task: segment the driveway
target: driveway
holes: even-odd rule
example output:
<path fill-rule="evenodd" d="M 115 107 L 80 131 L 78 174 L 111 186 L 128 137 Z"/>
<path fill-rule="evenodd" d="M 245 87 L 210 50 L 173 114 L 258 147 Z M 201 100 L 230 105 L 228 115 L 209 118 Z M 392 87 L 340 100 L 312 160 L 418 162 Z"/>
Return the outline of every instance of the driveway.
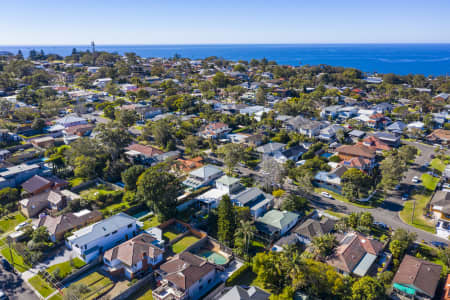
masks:
<path fill-rule="evenodd" d="M 33 291 L 31 291 L 20 276 L 5 270 L 0 265 L 0 287 L 11 300 L 38 300 L 39 298 L 35 295 Z"/>

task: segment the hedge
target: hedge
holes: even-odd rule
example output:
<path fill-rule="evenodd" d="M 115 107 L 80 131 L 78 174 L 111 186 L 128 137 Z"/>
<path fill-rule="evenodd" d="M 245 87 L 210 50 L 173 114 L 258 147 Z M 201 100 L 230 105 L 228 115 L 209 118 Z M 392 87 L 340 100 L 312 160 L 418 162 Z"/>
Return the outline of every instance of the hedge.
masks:
<path fill-rule="evenodd" d="M 242 266 L 231 275 L 225 282 L 226 286 L 233 286 L 235 285 L 234 281 L 243 274 L 248 271 L 248 270 L 251 266 L 250 264 L 246 263 Z"/>

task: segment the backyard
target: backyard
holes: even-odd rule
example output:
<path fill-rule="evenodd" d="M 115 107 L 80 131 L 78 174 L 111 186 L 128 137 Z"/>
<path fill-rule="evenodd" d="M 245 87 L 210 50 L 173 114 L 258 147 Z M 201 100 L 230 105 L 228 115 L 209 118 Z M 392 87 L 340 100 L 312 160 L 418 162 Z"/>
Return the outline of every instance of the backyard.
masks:
<path fill-rule="evenodd" d="M 14 230 L 15 227 L 19 224 L 25 221 L 26 219 L 20 212 L 17 212 L 10 214 L 0 219 L 0 233 L 3 232 L 8 232 Z"/>
<path fill-rule="evenodd" d="M 107 277 L 104 276 L 97 272 L 93 272 L 72 284 L 83 284 L 87 286 L 89 290 L 88 292 L 82 295 L 83 299 L 96 299 L 106 292 L 107 292 L 109 288 L 113 287 L 114 283 Z"/>
<path fill-rule="evenodd" d="M 159 225 L 161 223 L 158 220 L 157 216 L 153 215 L 154 216 L 149 216 L 142 219 L 144 222 L 143 229 L 145 230 Z"/>
<path fill-rule="evenodd" d="M 183 238 L 172 245 L 172 251 L 176 254 L 183 252 L 184 250 L 195 243 L 199 240 L 198 238 L 192 235 L 190 235 L 183 237 Z"/>

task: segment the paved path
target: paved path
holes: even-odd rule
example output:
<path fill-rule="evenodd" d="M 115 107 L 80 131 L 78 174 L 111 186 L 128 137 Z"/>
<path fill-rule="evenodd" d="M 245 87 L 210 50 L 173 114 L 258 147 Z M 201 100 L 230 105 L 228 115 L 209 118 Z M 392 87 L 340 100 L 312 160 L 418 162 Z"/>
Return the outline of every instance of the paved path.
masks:
<path fill-rule="evenodd" d="M 34 293 L 27 285 L 22 278 L 18 275 L 14 273 L 6 271 L 0 265 L 0 289 L 2 289 L 9 298 L 11 300 L 37 300 L 39 299 Z"/>

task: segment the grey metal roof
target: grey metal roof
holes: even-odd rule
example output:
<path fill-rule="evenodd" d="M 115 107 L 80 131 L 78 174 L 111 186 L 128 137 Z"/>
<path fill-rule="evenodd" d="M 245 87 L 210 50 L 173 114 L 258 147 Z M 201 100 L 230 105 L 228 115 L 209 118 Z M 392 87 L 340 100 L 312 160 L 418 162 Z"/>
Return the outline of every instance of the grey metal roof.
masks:
<path fill-rule="evenodd" d="M 216 174 L 222 173 L 222 170 L 219 168 L 215 166 L 211 165 L 206 165 L 191 172 L 190 171 L 190 175 L 201 178 L 207 178 L 211 176 L 218 175 Z"/>
<path fill-rule="evenodd" d="M 278 151 L 282 149 L 286 146 L 286 144 L 278 143 L 279 142 L 276 142 L 272 143 L 268 143 L 264 145 L 260 146 L 256 148 L 256 151 L 262 153 L 272 153 Z"/>
<path fill-rule="evenodd" d="M 242 288 L 244 287 L 238 286 L 234 286 L 234 287 L 221 297 L 218 299 L 223 300 L 268 300 L 270 296 L 270 294 L 266 292 L 259 288 L 251 286 L 247 289 Z"/>
<path fill-rule="evenodd" d="M 250 202 L 255 200 L 256 199 L 265 195 L 259 188 L 252 187 L 252 188 L 245 189 L 245 190 L 235 195 L 233 198 L 234 199 L 243 205 L 245 205 Z"/>
<path fill-rule="evenodd" d="M 87 244 L 100 238 L 109 233 L 127 226 L 130 224 L 134 224 L 138 221 L 136 219 L 124 213 L 120 213 L 115 215 L 91 225 L 83 228 L 73 233 L 73 235 L 68 238 L 72 243 L 82 245 Z"/>

